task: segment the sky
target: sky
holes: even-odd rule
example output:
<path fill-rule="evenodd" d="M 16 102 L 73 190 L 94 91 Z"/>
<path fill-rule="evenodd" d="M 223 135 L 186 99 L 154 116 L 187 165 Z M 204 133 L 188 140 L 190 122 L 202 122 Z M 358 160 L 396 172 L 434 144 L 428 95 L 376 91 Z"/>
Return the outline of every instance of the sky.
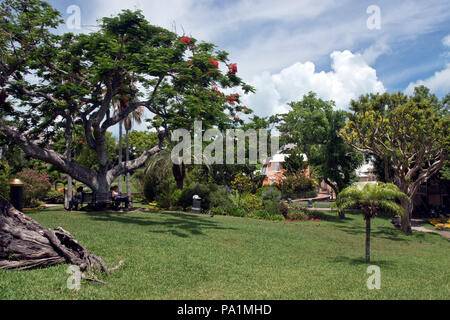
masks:
<path fill-rule="evenodd" d="M 123 9 L 141 9 L 151 23 L 203 41 L 211 42 L 229 53 L 231 62 L 238 64 L 239 77 L 256 88 L 256 93 L 245 97 L 243 102 L 260 116 L 267 116 L 288 111 L 287 103 L 299 100 L 310 91 L 316 92 L 320 98 L 335 101 L 337 109 L 348 109 L 350 100 L 366 93 L 401 92 L 411 95 L 415 86 L 423 84 L 441 98 L 450 92 L 450 0 L 405 1 L 323 0 L 115 0 L 52 0 L 48 1 L 61 11 L 64 19 L 71 21 L 67 9 L 74 5 L 80 8 L 81 32 L 95 32 L 98 18 L 118 13 Z M 73 31 L 64 26 L 61 31 Z"/>

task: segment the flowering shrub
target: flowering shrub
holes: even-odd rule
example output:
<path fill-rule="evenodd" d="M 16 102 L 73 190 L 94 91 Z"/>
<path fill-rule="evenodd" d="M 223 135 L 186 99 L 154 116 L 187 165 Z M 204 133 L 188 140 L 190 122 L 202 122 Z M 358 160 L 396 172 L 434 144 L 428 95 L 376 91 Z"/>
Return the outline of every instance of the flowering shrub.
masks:
<path fill-rule="evenodd" d="M 35 170 L 31 169 L 26 169 L 16 175 L 24 184 L 24 206 L 31 206 L 35 205 L 46 196 L 51 187 L 51 183 L 47 174 L 42 174 Z"/>

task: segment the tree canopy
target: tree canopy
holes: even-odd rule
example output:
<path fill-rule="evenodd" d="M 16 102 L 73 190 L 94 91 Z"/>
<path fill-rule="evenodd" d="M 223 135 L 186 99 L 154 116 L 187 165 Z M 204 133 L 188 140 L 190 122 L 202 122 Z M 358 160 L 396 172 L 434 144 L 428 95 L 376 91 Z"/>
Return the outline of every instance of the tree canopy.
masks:
<path fill-rule="evenodd" d="M 371 94 L 362 96 L 357 100 L 351 102 L 351 111 L 347 125 L 340 132 L 341 137 L 350 145 L 362 152 L 375 155 L 384 160 L 386 165 L 385 178 L 399 187 L 401 191 L 408 195 L 409 199 L 403 199 L 402 204 L 405 211 L 405 215 L 402 220 L 402 231 L 411 232 L 410 216 L 412 211 L 412 204 L 411 200 L 417 192 L 420 185 L 436 173 L 440 171 L 448 157 L 450 141 L 449 135 L 450 117 L 444 112 L 443 101 L 439 101 L 424 86 L 415 89 L 414 96 L 409 97 L 401 93 L 387 94 Z M 394 177 L 389 177 L 389 161 L 394 172 Z"/>
<path fill-rule="evenodd" d="M 236 74 L 238 68 L 235 64 L 225 72 L 220 71 L 219 63 L 228 64 L 228 53 L 216 49 L 215 45 L 177 34 L 149 23 L 140 11 L 125 10 L 116 16 L 102 19 L 98 32 L 75 35 L 71 33 L 57 35 L 53 31 L 61 22 L 59 13 L 48 4 L 38 0 L 5 0 L 0 6 L 1 15 L 0 22 L 0 80 L 1 94 L 8 97 L 1 100 L 0 132 L 20 146 L 27 155 L 47 162 L 97 191 L 107 191 L 111 183 L 119 176 L 142 166 L 148 158 L 161 150 L 161 142 L 172 129 L 183 128 L 190 129 L 194 120 L 202 120 L 204 127 L 215 125 L 221 129 L 235 125 L 240 122 L 238 113 L 252 113 L 250 109 L 240 104 L 240 97 L 238 93 L 225 94 L 221 91 L 237 87 L 244 93 L 254 92 L 253 88 L 242 81 Z M 106 138 L 108 130 L 123 120 L 138 107 L 143 107 L 155 115 L 150 124 L 158 131 L 159 143 L 127 163 L 114 163 L 109 156 Z M 77 124 L 83 128 L 85 146 L 95 152 L 98 160 L 98 167 L 94 169 L 81 164 L 71 157 L 68 148 L 65 153 L 56 152 L 48 143 L 62 128 L 66 134 L 67 144 L 71 144 L 72 132 Z M 112 103 L 119 100 L 122 105 L 121 112 L 112 113 Z"/>

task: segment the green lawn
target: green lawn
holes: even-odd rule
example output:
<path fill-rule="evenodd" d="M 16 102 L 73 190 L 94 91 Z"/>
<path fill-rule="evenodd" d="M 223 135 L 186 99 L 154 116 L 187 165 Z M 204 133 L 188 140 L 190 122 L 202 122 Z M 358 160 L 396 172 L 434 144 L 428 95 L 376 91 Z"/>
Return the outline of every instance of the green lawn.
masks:
<path fill-rule="evenodd" d="M 126 260 L 125 264 L 108 278 L 109 287 L 83 282 L 80 292 L 69 291 L 66 287 L 66 265 L 31 271 L 0 271 L 0 299 L 450 299 L 450 242 L 439 235 L 416 233 L 412 236 L 405 236 L 396 231 L 387 218 L 378 218 L 373 221 L 372 248 L 372 263 L 381 267 L 381 290 L 367 290 L 367 265 L 363 264 L 365 231 L 361 215 L 348 213 L 345 221 L 337 219 L 328 211 L 328 221 L 287 223 L 218 216 L 214 217 L 171 213 L 66 213 L 56 210 L 28 214 L 48 228 L 61 226 L 76 236 L 81 243 L 112 266 L 122 259 Z"/>

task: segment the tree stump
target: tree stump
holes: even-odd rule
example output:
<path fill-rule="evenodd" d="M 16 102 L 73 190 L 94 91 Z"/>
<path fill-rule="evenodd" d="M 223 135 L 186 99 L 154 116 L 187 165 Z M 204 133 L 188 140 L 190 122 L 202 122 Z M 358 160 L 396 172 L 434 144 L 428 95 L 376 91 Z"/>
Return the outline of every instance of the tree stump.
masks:
<path fill-rule="evenodd" d="M 118 266 L 108 269 L 102 259 L 85 249 L 70 233 L 59 227 L 54 231 L 43 227 L 37 222 L 17 210 L 4 198 L 0 197 L 0 270 L 10 269 L 25 270 L 55 265 L 63 263 L 67 263 L 79 266 L 82 272 L 87 271 L 92 277 L 97 272 L 104 271 L 108 276 L 111 271 L 116 270 L 124 261 L 120 261 Z M 85 279 L 101 283 L 101 281 L 84 276 Z"/>

